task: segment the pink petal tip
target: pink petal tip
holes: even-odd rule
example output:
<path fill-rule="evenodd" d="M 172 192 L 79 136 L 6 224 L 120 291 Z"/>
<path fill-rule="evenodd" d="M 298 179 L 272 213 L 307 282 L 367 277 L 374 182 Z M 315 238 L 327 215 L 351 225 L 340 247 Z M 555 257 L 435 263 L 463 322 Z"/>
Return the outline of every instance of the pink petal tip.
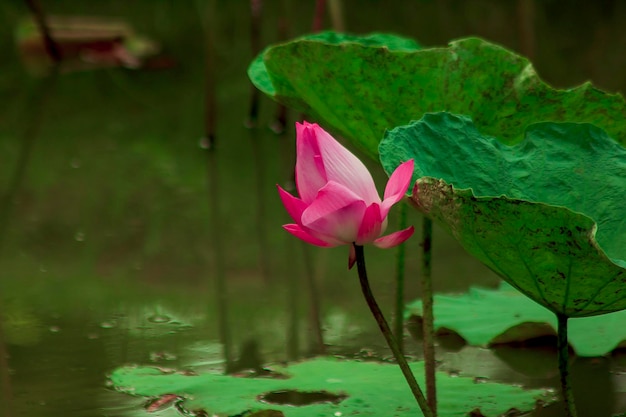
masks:
<path fill-rule="evenodd" d="M 388 235 L 379 238 L 374 241 L 373 244 L 378 247 L 384 249 L 393 247 L 403 243 L 407 240 L 413 235 L 414 231 L 414 226 L 409 227 L 409 228 L 394 232 Z"/>
<path fill-rule="evenodd" d="M 316 246 L 325 247 L 329 247 L 333 246 L 333 245 L 318 238 L 313 236 L 297 224 L 287 224 L 282 226 L 284 229 L 296 237 L 308 243 Z"/>

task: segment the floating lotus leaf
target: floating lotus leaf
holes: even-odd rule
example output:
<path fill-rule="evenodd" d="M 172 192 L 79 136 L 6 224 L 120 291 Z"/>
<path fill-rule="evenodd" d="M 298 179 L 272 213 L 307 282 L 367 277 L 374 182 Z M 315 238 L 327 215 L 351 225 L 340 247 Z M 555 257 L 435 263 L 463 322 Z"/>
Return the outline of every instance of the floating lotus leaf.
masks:
<path fill-rule="evenodd" d="M 553 313 L 526 297 L 503 281 L 498 290 L 473 287 L 467 293 L 458 295 L 436 294 L 434 303 L 435 329 L 439 331 L 451 331 L 458 334 L 471 345 L 484 347 L 496 344 L 520 342 L 543 336 L 556 335 L 557 319 Z M 626 346 L 626 310 L 604 315 L 574 319 L 569 322 L 568 336 L 570 344 L 578 356 L 589 357 L 605 355 L 615 349 Z M 407 316 L 422 316 L 422 302 L 418 300 L 407 305 Z"/>
<path fill-rule="evenodd" d="M 626 160 L 626 150 L 600 129 L 590 124 L 540 122 L 528 127 L 523 142 L 510 146 L 479 132 L 469 118 L 446 113 L 426 114 L 421 120 L 388 132 L 380 146 L 381 160 L 386 171 L 390 172 L 402 161 L 412 158 L 417 162 L 413 179 L 418 179 L 411 198 L 418 208 L 446 228 L 467 250 L 519 290 L 551 311 L 573 317 L 580 317 L 612 312 L 626 308 Z"/>
<path fill-rule="evenodd" d="M 626 144 L 625 102 L 622 96 L 609 94 L 596 89 L 587 83 L 569 90 L 556 90 L 540 80 L 529 61 L 501 47 L 477 38 L 468 38 L 451 42 L 448 47 L 423 49 L 404 47 L 395 48 L 366 43 L 367 38 L 350 38 L 350 42 L 337 42 L 337 34 L 328 32 L 315 39 L 302 39 L 268 48 L 250 65 L 249 76 L 256 86 L 277 101 L 319 119 L 325 127 L 338 132 L 372 157 L 376 157 L 384 131 L 420 118 L 426 112 L 447 111 L 471 116 L 481 131 L 509 144 L 521 142 L 527 125 L 542 121 L 592 123 L 606 130 L 614 138 Z"/>
<path fill-rule="evenodd" d="M 292 365 L 279 371 L 290 378 L 284 379 L 234 377 L 214 374 L 204 374 L 192 376 L 175 373 L 166 374 L 155 368 L 129 367 L 116 369 L 111 376 L 111 381 L 117 390 L 135 395 L 154 397 L 170 394 L 177 394 L 185 398 L 182 408 L 186 410 L 202 409 L 213 415 L 222 417 L 240 415 L 246 412 L 259 412 L 265 410 L 275 410 L 287 417 L 344 416 L 422 416 L 397 365 L 368 362 L 347 361 L 330 358 L 317 358 Z M 440 417 L 465 416 L 476 409 L 483 413 L 471 415 L 499 416 L 514 408 L 523 412 L 531 411 L 540 402 L 546 404 L 555 400 L 546 390 L 525 390 L 521 388 L 497 383 L 475 383 L 473 378 L 455 377 L 440 372 L 437 377 L 440 402 L 438 406 Z M 298 406 L 262 402 L 260 398 L 264 393 L 291 391 L 306 393 L 321 393 L 339 396 L 338 401 Z M 419 380 L 423 372 L 423 363 L 412 363 L 411 368 Z"/>

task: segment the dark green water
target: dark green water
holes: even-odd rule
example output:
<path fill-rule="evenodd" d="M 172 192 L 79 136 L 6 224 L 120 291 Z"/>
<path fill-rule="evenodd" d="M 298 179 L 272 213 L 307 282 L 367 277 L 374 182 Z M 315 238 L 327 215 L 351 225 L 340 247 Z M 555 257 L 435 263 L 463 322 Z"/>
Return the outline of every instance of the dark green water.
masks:
<path fill-rule="evenodd" d="M 169 367 L 222 368 L 223 362 L 215 278 L 222 273 L 226 280 L 225 303 L 233 357 L 251 358 L 249 346 L 255 345 L 263 362 L 280 361 L 310 354 L 314 341 L 308 314 L 310 297 L 305 278 L 312 273 L 319 286 L 325 340 L 331 353 L 353 354 L 365 349 L 383 356 L 389 355 L 361 297 L 355 271 L 346 272 L 347 248 L 325 250 L 303 246 L 279 227 L 288 220 L 276 194 L 275 183 L 288 184 L 291 178 L 295 114 L 290 114 L 287 134 L 279 137 L 267 128 L 277 109 L 272 102 L 262 99 L 259 128 L 245 128 L 250 88 L 245 72 L 250 58 L 248 1 L 217 1 L 217 15 L 205 19 L 206 2 L 178 1 L 43 2 L 47 12 L 58 14 L 124 16 L 138 31 L 158 41 L 175 66 L 148 70 L 107 69 L 58 75 L 52 82 L 26 74 L 13 42 L 13 29 L 27 9 L 20 1 L 12 0 L 0 4 L 0 205 L 0 313 L 2 325 L 0 351 L 9 358 L 0 365 L 0 416 L 146 416 L 141 400 L 113 392 L 106 387 L 106 374 L 118 366 L 135 363 Z M 535 5 L 534 42 L 524 37 L 517 2 L 481 1 L 344 1 L 345 26 L 353 32 L 391 31 L 416 38 L 425 45 L 440 45 L 460 36 L 478 35 L 534 56 L 538 72 L 549 82 L 564 88 L 591 78 L 597 86 L 613 91 L 626 91 L 624 45 L 626 41 L 626 5 L 620 2 L 570 2 L 566 9 L 554 0 Z M 437 349 L 442 369 L 532 387 L 557 387 L 556 354 L 551 348 L 443 348 Z M 573 365 L 583 416 L 607 416 L 626 410 L 624 358 L 616 353 L 609 358 L 577 359 Z M 498 278 L 464 253 L 449 237 L 436 230 L 434 257 L 435 290 L 452 292 L 465 290 L 469 285 L 497 286 Z M 202 22 L 208 22 L 217 40 L 215 64 L 217 81 L 217 148 L 211 158 L 201 144 L 204 133 L 205 39 Z M 285 15 L 292 36 L 306 32 L 312 23 L 313 2 L 264 2 L 262 44 L 277 40 L 278 16 Z M 392 312 L 394 252 L 368 248 L 368 262 L 374 290 L 386 312 Z M 417 275 L 418 257 L 412 256 L 407 266 L 408 281 Z M 559 404 L 537 412 L 536 416 L 561 416 Z M 407 350 L 419 357 L 420 344 L 408 338 Z M 408 282 L 407 299 L 418 297 L 417 284 Z M 418 236 L 408 243 L 407 253 L 418 254 Z M 381 169 L 371 164 L 379 186 L 385 182 Z M 421 218 L 411 211 L 409 220 L 418 226 Z M 174 416 L 174 409 L 153 415 Z M 213 229 L 211 219 L 217 219 L 219 230 Z M 210 195 L 217 184 L 219 195 Z"/>

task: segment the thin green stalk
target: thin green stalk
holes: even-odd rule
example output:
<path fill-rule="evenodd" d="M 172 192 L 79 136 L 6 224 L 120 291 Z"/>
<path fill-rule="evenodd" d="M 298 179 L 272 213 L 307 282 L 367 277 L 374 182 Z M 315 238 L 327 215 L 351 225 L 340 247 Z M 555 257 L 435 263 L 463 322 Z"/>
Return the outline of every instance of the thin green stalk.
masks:
<path fill-rule="evenodd" d="M 436 416 L 437 409 L 436 380 L 436 370 L 434 342 L 434 324 L 433 301 L 432 276 L 432 221 L 424 216 L 422 224 L 422 234 L 423 238 L 422 247 L 423 252 L 421 280 L 422 294 L 423 318 L 422 324 L 423 336 L 423 346 L 425 365 L 425 374 L 426 388 L 428 403 Z"/>
<path fill-rule="evenodd" d="M 315 354 L 324 354 L 326 350 L 323 335 L 321 315 L 320 297 L 318 287 L 315 278 L 314 268 L 308 246 L 304 243 L 302 243 L 305 268 L 305 277 L 310 300 L 309 315 L 311 329 L 313 333 L 314 339 L 310 346 Z"/>
<path fill-rule="evenodd" d="M 257 56 L 261 49 L 261 24 L 262 0 L 250 0 L 251 21 L 250 22 L 250 41 L 253 58 Z M 256 87 L 252 86 L 251 89 L 250 103 L 247 123 L 248 127 L 256 127 L 259 112 L 260 92 Z"/>
<path fill-rule="evenodd" d="M 345 21 L 344 17 L 343 12 L 342 0 L 329 0 L 329 12 L 331 19 L 333 30 L 340 32 L 345 32 Z"/>
<path fill-rule="evenodd" d="M 252 153 L 254 161 L 255 175 L 255 184 L 254 186 L 257 204 L 255 212 L 256 222 L 256 239 L 259 250 L 258 261 L 263 281 L 269 285 L 272 276 L 269 261 L 270 257 L 268 240 L 266 207 L 265 195 L 264 191 L 266 167 L 263 145 L 259 139 L 260 134 L 257 128 L 250 127 L 250 140 L 252 148 Z"/>
<path fill-rule="evenodd" d="M 368 305 L 396 360 L 424 416 L 425 417 L 435 417 L 427 402 L 426 399 L 415 378 L 391 331 L 387 322 L 374 297 L 370 287 L 367 275 L 364 254 L 363 246 L 359 245 L 353 244 L 355 250 L 358 273 L 362 291 Z"/>
<path fill-rule="evenodd" d="M 230 373 L 234 366 L 232 343 L 228 314 L 228 299 L 225 266 L 225 258 L 222 234 L 222 229 L 224 222 L 223 216 L 221 215 L 219 206 L 220 186 L 219 171 L 217 165 L 217 153 L 213 147 L 207 151 L 207 175 L 208 191 L 210 210 L 210 227 L 212 246 L 212 259 L 214 266 L 215 294 L 215 300 L 218 316 L 218 331 L 223 351 L 223 355 L 226 365 L 226 373 Z"/>
<path fill-rule="evenodd" d="M 226 365 L 226 373 L 232 372 L 234 365 L 232 343 L 228 315 L 228 298 L 226 281 L 224 248 L 222 236 L 223 218 L 220 212 L 220 207 L 219 203 L 221 194 L 219 172 L 217 164 L 216 143 L 217 102 L 216 93 L 215 48 L 216 43 L 215 36 L 217 21 L 214 17 L 216 8 L 215 0 L 211 0 L 207 4 L 205 9 L 198 0 L 197 5 L 201 15 L 206 37 L 205 98 L 205 118 L 204 123 L 205 137 L 208 143 L 207 156 L 207 180 L 210 215 L 210 225 L 214 269 L 216 305 L 218 316 L 218 328 L 220 340 Z"/>
<path fill-rule="evenodd" d="M 24 109 L 24 116 L 21 120 L 26 126 L 20 138 L 20 148 L 13 173 L 7 184 L 9 184 L 5 192 L 0 195 L 0 256 L 1 258 L 8 227 L 10 227 L 12 213 L 16 206 L 16 197 L 20 192 L 30 163 L 33 150 L 41 129 L 43 125 L 45 112 L 58 76 L 58 67 L 56 64 L 52 69 L 51 73 L 39 82 L 34 90 L 29 93 L 29 98 Z"/>
<path fill-rule="evenodd" d="M 534 61 L 536 48 L 535 23 L 536 18 L 535 7 L 535 0 L 517 0 L 517 9 L 516 11 L 518 24 L 519 42 L 520 51 L 526 57 L 532 61 Z"/>
<path fill-rule="evenodd" d="M 266 223 L 266 207 L 264 199 L 263 187 L 265 168 L 263 150 L 262 146 L 258 142 L 258 132 L 252 129 L 257 127 L 258 116 L 259 112 L 260 92 L 256 87 L 252 86 L 251 91 L 250 104 L 248 116 L 247 126 L 251 129 L 250 134 L 253 154 L 256 166 L 255 173 L 256 184 L 255 185 L 257 200 L 256 220 L 257 228 L 257 240 L 259 248 L 259 263 L 263 279 L 265 283 L 269 283 L 271 278 L 271 273 L 269 265 L 269 256 L 268 251 Z M 250 43 L 253 58 L 257 56 L 261 50 L 261 15 L 263 3 L 262 0 L 250 0 L 251 23 L 250 28 Z"/>
<path fill-rule="evenodd" d="M 281 10 L 278 18 L 277 39 L 279 42 L 290 38 L 290 27 L 288 23 L 292 21 L 291 14 L 291 2 L 287 0 L 281 0 Z M 287 122 L 287 107 L 281 104 L 277 104 L 275 117 L 273 122 L 270 123 L 270 129 L 279 135 L 285 133 Z M 293 172 L 292 166 L 290 166 L 290 171 Z"/>
<path fill-rule="evenodd" d="M 300 301 L 299 296 L 301 292 L 301 282 L 297 273 L 296 277 L 290 276 L 286 276 L 287 298 L 287 306 L 288 314 L 286 338 L 286 347 L 287 359 L 290 361 L 296 361 L 299 357 L 299 337 L 300 331 L 298 310 L 299 310 Z M 290 242 L 285 249 L 285 254 L 289 259 L 293 259 L 295 249 Z"/>
<path fill-rule="evenodd" d="M 396 266 L 396 299 L 394 323 L 394 333 L 401 352 L 404 352 L 404 311 L 405 305 L 404 301 L 405 271 L 406 245 L 400 245 L 397 247 Z M 400 208 L 400 216 L 398 230 L 402 230 L 406 228 L 407 218 L 407 204 L 402 204 Z"/>
<path fill-rule="evenodd" d="M 2 400 L 0 407 L 0 415 L 11 417 L 15 416 L 13 393 L 8 360 L 9 356 L 4 339 L 2 325 L 3 317 L 0 315 L 0 397 Z M 3 311 L 0 307 L 0 313 Z"/>
<path fill-rule="evenodd" d="M 558 326 L 558 363 L 563 397 L 565 405 L 565 409 L 567 417 L 578 417 L 571 384 L 571 379 L 569 371 L 569 356 L 568 333 L 568 317 L 561 314 L 557 314 Z"/>

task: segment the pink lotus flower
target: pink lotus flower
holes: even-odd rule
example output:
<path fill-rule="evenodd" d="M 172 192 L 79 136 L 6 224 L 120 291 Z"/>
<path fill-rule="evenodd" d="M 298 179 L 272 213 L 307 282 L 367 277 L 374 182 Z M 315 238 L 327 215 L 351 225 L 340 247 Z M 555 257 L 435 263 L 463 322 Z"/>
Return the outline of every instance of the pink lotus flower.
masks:
<path fill-rule="evenodd" d="M 300 198 L 296 198 L 278 186 L 280 197 L 287 211 L 296 223 L 283 226 L 288 232 L 310 244 L 325 247 L 344 245 L 351 245 L 349 268 L 355 261 L 353 244 L 360 245 L 371 243 L 381 248 L 389 248 L 400 244 L 407 240 L 414 232 L 412 227 L 380 237 L 387 227 L 387 216 L 390 208 L 404 197 L 412 177 L 414 162 L 410 160 L 400 165 L 389 178 L 384 194 L 384 201 L 380 199 L 372 177 L 364 164 L 318 125 L 306 122 L 296 124 L 297 140 L 296 184 Z"/>

